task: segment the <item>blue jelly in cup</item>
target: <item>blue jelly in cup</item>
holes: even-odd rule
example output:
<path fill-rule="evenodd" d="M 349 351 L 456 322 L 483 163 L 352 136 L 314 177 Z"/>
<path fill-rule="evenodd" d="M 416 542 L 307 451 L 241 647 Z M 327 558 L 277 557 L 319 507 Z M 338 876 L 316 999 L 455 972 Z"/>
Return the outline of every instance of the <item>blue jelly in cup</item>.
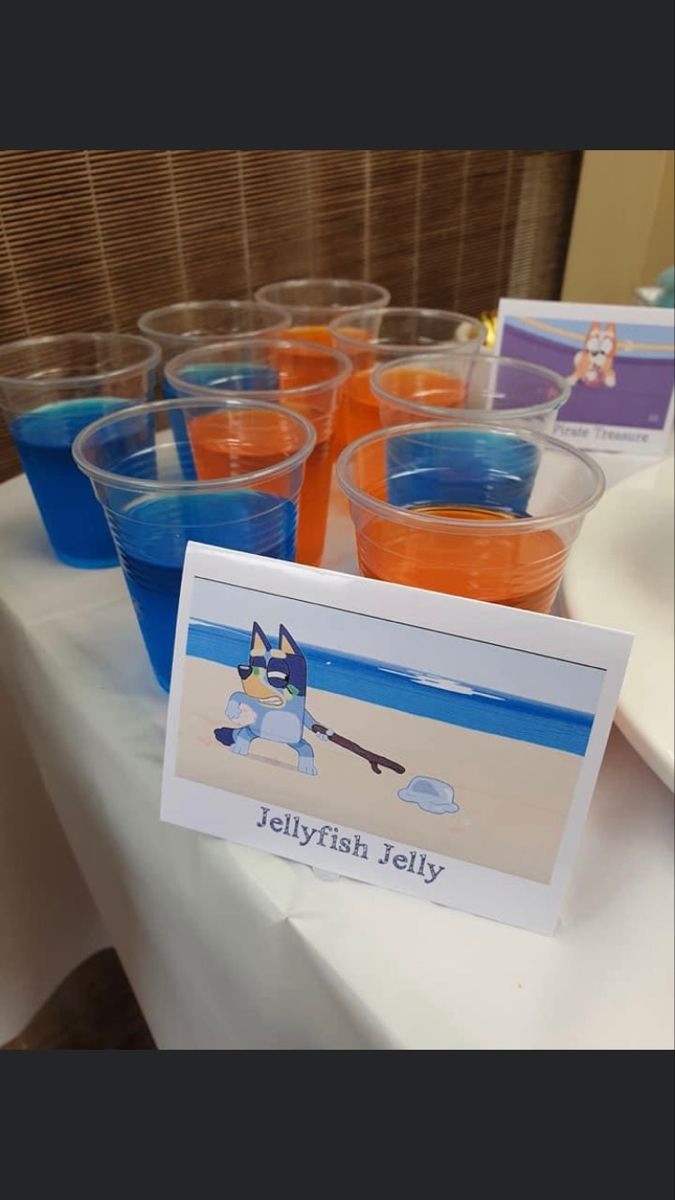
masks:
<path fill-rule="evenodd" d="M 160 346 L 164 362 L 198 345 L 280 336 L 292 323 L 291 313 L 279 305 L 249 300 L 215 300 L 181 302 L 148 311 L 137 320 L 140 333 Z M 163 388 L 171 386 L 164 381 Z"/>
<path fill-rule="evenodd" d="M 121 562 L 136 615 L 158 681 L 165 690 L 169 688 L 174 637 L 185 547 L 189 540 L 291 561 L 295 554 L 297 510 L 294 501 L 252 490 L 149 498 L 131 507 L 130 511 L 116 513 L 115 532 Z"/>
<path fill-rule="evenodd" d="M 101 419 L 82 432 L 72 448 L 76 463 L 90 480 L 113 537 L 148 654 L 160 686 L 168 691 L 184 555 L 189 541 L 291 561 L 295 558 L 298 501 L 306 460 L 315 445 L 315 430 L 303 417 L 274 405 L 254 401 L 178 399 L 129 408 Z M 199 453 L 209 458 L 211 478 L 186 479 L 183 468 L 186 450 L 198 447 L 199 422 L 209 421 L 207 439 L 202 432 Z M 176 437 L 176 429 L 185 430 L 186 442 Z"/>
<path fill-rule="evenodd" d="M 419 429 L 385 441 L 389 504 L 420 509 L 444 506 L 493 510 L 525 518 L 540 459 L 536 441 L 504 436 L 504 430 L 549 434 L 570 391 L 570 384 L 555 372 L 541 366 L 502 356 L 469 354 L 445 349 L 433 353 L 412 355 L 376 367 L 371 376 L 372 391 L 379 404 L 379 422 L 384 429 L 417 424 Z M 443 421 L 448 427 L 424 434 L 424 425 Z"/>
<path fill-rule="evenodd" d="M 248 391 L 273 391 L 279 388 L 279 374 L 276 368 L 267 365 L 235 362 L 236 363 L 210 363 L 184 366 L 171 383 L 164 375 L 163 388 L 167 399 L 184 394 L 191 394 L 191 389 L 199 387 L 229 390 L 237 392 Z M 184 380 L 189 390 L 183 393 L 180 388 L 180 380 Z"/>
<path fill-rule="evenodd" d="M 521 517 L 526 516 L 531 492 L 539 465 L 539 451 L 535 442 L 515 436 L 507 437 L 487 429 L 452 428 L 428 430 L 421 424 L 385 442 L 387 491 L 385 499 L 390 504 L 403 508 L 419 509 L 443 506 L 489 509 Z"/>
<path fill-rule="evenodd" d="M 82 569 L 118 566 L 117 554 L 104 515 L 72 457 L 72 442 L 87 425 L 132 403 L 143 402 L 153 394 L 160 350 L 145 338 L 132 335 L 103 333 L 99 334 L 71 334 L 26 339 L 0 346 L 0 403 L 55 555 L 65 564 Z"/>
<path fill-rule="evenodd" d="M 118 565 L 117 554 L 103 513 L 85 477 L 75 467 L 72 457 L 72 444 L 76 435 L 90 423 L 125 404 L 117 399 L 96 398 L 55 403 L 26 413 L 10 422 L 10 428 L 23 469 L 27 477 L 54 551 L 62 562 L 79 568 L 98 568 Z"/>

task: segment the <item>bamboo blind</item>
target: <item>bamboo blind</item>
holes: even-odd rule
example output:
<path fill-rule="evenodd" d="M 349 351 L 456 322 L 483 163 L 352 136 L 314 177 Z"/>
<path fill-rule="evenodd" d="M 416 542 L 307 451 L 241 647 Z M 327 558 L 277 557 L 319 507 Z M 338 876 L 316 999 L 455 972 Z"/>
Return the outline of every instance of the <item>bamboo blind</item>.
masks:
<path fill-rule="evenodd" d="M 263 282 L 310 275 L 367 278 L 390 288 L 393 304 L 436 306 L 477 314 L 496 305 L 501 295 L 555 298 L 559 295 L 581 156 L 577 151 L 429 150 L 279 151 L 0 151 L 0 342 L 37 334 L 83 330 L 134 330 L 137 317 L 147 309 L 183 299 L 245 297 Z M 0 434 L 0 479 L 17 469 L 4 426 Z"/>

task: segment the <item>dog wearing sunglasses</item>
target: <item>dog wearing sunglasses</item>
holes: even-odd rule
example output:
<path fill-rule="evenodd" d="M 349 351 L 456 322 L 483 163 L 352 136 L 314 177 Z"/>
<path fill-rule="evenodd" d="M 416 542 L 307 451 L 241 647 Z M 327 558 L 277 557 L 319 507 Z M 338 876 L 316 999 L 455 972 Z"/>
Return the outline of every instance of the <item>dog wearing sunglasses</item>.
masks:
<path fill-rule="evenodd" d="M 243 686 L 243 691 L 236 691 L 229 697 L 225 712 L 226 719 L 242 723 L 236 728 L 225 727 L 214 731 L 216 739 L 237 755 L 247 755 L 253 742 L 259 738 L 286 745 L 298 753 L 297 770 L 303 774 L 316 775 L 313 748 L 304 736 L 304 731 L 317 723 L 306 707 L 307 665 L 302 651 L 284 626 L 279 627 L 278 646 L 273 648 L 272 643 L 258 623 L 253 622 L 248 663 L 237 666 L 237 670 Z M 321 741 L 329 740 L 332 730 L 315 734 Z"/>

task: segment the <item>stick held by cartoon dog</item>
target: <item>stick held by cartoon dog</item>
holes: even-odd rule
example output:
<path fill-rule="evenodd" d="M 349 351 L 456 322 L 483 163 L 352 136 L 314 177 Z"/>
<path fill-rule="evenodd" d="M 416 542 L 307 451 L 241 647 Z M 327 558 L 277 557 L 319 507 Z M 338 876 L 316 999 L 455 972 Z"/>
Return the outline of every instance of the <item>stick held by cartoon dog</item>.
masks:
<path fill-rule="evenodd" d="M 228 699 L 225 714 L 229 720 L 242 722 L 235 728 L 225 726 L 214 730 L 215 739 L 238 755 L 247 755 L 253 742 L 259 738 L 287 745 L 298 754 L 297 770 L 310 776 L 317 774 L 312 746 L 304 736 L 305 729 L 367 760 L 375 773 L 380 774 L 383 766 L 401 774 L 405 773 L 405 768 L 392 760 L 362 747 L 336 733 L 316 720 L 306 707 L 307 665 L 303 652 L 283 624 L 279 627 L 278 647 L 274 648 L 260 625 L 253 622 L 248 663 L 236 667 L 244 690 L 234 692 Z"/>
<path fill-rule="evenodd" d="M 375 752 L 370 751 L 319 724 L 313 724 L 312 729 L 320 738 L 323 734 L 331 742 L 354 753 L 368 761 L 374 773 L 381 774 L 381 767 L 386 767 L 400 774 L 405 774 L 406 767 Z"/>

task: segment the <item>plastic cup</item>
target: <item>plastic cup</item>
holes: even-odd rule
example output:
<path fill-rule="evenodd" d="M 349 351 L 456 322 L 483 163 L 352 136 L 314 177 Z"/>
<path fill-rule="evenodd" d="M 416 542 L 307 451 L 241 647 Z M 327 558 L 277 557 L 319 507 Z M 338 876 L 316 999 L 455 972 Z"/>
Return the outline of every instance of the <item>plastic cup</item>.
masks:
<path fill-rule="evenodd" d="M 548 435 L 496 426 L 445 421 L 395 427 L 366 436 L 345 449 L 337 462 L 338 481 L 349 500 L 361 573 L 372 578 L 547 613 L 551 609 L 561 580 L 567 555 L 587 512 L 601 499 L 605 478 L 599 466 L 587 455 Z"/>
<path fill-rule="evenodd" d="M 379 404 L 380 425 L 384 427 L 416 421 L 451 419 L 526 428 L 549 434 L 554 427 L 558 411 L 570 396 L 570 385 L 564 378 L 548 368 L 511 358 L 491 355 L 468 356 L 461 353 L 443 351 L 437 354 L 417 355 L 377 366 L 371 376 L 371 388 Z"/>
<path fill-rule="evenodd" d="M 257 289 L 255 296 L 258 300 L 281 305 L 291 313 L 292 327 L 284 336 L 312 343 L 316 342 L 331 347 L 336 345 L 331 324 L 338 317 L 358 313 L 361 309 L 386 308 L 391 298 L 388 290 L 382 286 L 365 281 L 322 278 L 307 278 L 271 283 Z M 331 455 L 333 461 L 345 442 L 343 398 L 339 396 L 334 425 L 334 434 Z M 305 366 L 305 382 L 311 383 L 311 359 Z"/>
<path fill-rule="evenodd" d="M 315 444 L 315 430 L 303 417 L 273 404 L 212 398 L 195 400 L 177 399 L 128 408 L 98 420 L 80 433 L 73 446 L 74 461 L 90 480 L 113 537 L 143 637 L 158 683 L 168 691 L 184 555 L 189 540 L 290 561 L 295 558 L 297 507 L 306 461 Z M 170 419 L 177 410 L 181 412 L 181 426 L 190 440 L 198 467 L 204 465 L 206 478 L 184 479 L 181 450 Z"/>
<path fill-rule="evenodd" d="M 77 433 L 94 420 L 125 405 L 145 401 L 153 395 L 160 352 L 154 344 L 141 336 L 107 333 L 76 333 L 25 339 L 0 346 L 0 403 L 56 557 L 71 567 L 100 568 L 119 565 L 106 521 L 87 483 L 73 462 L 71 448 Z"/>
<path fill-rule="evenodd" d="M 281 306 L 291 314 L 292 328 L 291 336 L 307 341 L 332 346 L 333 340 L 329 325 L 338 316 L 365 308 L 384 307 L 389 303 L 390 293 L 384 287 L 365 281 L 324 278 L 306 278 L 270 283 L 258 288 L 255 293 L 255 300 Z"/>
<path fill-rule="evenodd" d="M 316 432 L 316 446 L 308 459 L 300 502 L 297 561 L 314 566 L 321 561 L 325 539 L 332 470 L 332 437 L 339 390 L 350 371 L 350 360 L 337 351 L 326 346 L 292 341 L 284 339 L 251 340 L 198 347 L 169 361 L 165 369 L 167 380 L 176 393 L 193 396 L 214 394 L 235 395 L 243 392 L 301 414 L 311 422 Z M 195 455 L 195 471 L 200 478 L 204 478 L 205 464 L 196 461 L 195 441 L 191 439 Z"/>
<path fill-rule="evenodd" d="M 291 315 L 280 306 L 245 300 L 206 300 L 179 303 L 146 312 L 138 320 L 138 328 L 161 347 L 163 363 L 195 346 L 224 341 L 276 336 L 291 325 Z M 174 412 L 171 417 L 175 427 L 176 438 L 184 458 L 182 466 L 186 478 L 196 478 L 185 430 L 180 427 L 181 412 Z M 161 392 L 165 398 L 173 398 L 178 394 L 171 386 L 162 371 Z"/>
<path fill-rule="evenodd" d="M 379 401 L 370 384 L 371 374 L 378 365 L 409 357 L 422 348 L 426 351 L 431 347 L 442 349 L 455 348 L 459 354 L 472 356 L 477 353 L 485 340 L 486 328 L 479 319 L 450 311 L 416 308 L 381 308 L 365 310 L 339 317 L 329 325 L 337 347 L 351 359 L 353 371 L 343 386 L 341 405 L 342 418 L 341 433 L 345 445 L 381 427 Z M 420 387 L 423 375 L 421 367 L 416 375 Z M 428 375 L 431 384 L 435 376 L 430 368 Z"/>
<path fill-rule="evenodd" d="M 240 340 L 247 337 L 277 336 L 291 325 L 291 313 L 277 305 L 245 300 L 204 300 L 178 303 L 148 311 L 140 317 L 137 324 L 140 332 L 160 345 L 163 363 L 193 346 L 229 340 Z M 173 394 L 165 378 L 162 378 L 162 392 L 169 399 Z"/>

